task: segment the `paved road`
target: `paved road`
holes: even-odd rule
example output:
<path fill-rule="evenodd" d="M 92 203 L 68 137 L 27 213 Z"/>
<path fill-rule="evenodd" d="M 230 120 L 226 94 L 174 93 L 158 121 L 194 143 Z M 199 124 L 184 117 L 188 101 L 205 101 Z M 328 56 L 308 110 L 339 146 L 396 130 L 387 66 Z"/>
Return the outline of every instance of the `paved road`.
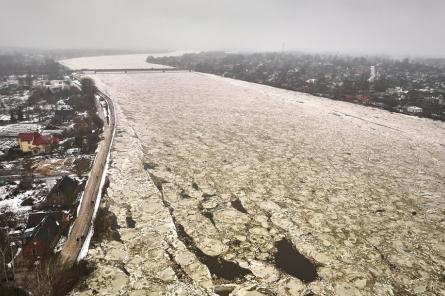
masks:
<path fill-rule="evenodd" d="M 78 215 L 74 223 L 69 236 L 65 243 L 60 255 L 61 268 L 70 267 L 75 263 L 83 244 L 84 240 L 76 240 L 79 238 L 86 238 L 89 231 L 94 210 L 94 205 L 100 189 L 100 183 L 107 159 L 109 149 L 112 144 L 112 137 L 115 126 L 115 116 L 114 107 L 111 100 L 107 96 L 100 92 L 98 94 L 105 99 L 109 107 L 110 113 L 110 119 L 108 124 L 103 112 L 99 112 L 104 122 L 103 140 L 99 143 L 100 147 L 95 159 L 90 176 L 85 187 L 84 194 Z M 102 109 L 99 103 L 97 101 L 98 110 Z"/>

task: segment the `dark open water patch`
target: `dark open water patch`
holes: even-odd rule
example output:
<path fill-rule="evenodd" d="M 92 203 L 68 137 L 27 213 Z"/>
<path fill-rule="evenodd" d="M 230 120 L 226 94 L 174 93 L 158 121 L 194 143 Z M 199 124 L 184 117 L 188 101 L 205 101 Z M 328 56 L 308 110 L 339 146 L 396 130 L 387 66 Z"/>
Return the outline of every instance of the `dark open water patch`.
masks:
<path fill-rule="evenodd" d="M 151 173 L 149 173 L 149 175 L 152 181 L 158 190 L 161 191 L 163 190 L 162 187 L 163 184 L 168 183 L 166 180 Z"/>
<path fill-rule="evenodd" d="M 247 214 L 248 213 L 247 211 L 242 204 L 239 198 L 236 199 L 232 201 L 231 202 L 232 207 L 239 211 L 239 212 Z"/>
<path fill-rule="evenodd" d="M 235 286 L 215 286 L 213 292 L 218 295 L 221 296 L 229 296 L 231 293 L 235 288 Z"/>
<path fill-rule="evenodd" d="M 292 242 L 284 238 L 279 241 L 275 243 L 277 250 L 275 254 L 275 265 L 281 270 L 292 276 L 297 278 L 306 283 L 309 283 L 313 281 L 317 280 L 318 276 L 315 264 L 301 254 L 295 247 Z"/>
<path fill-rule="evenodd" d="M 202 196 L 204 199 L 204 201 L 208 201 L 211 197 L 217 196 L 218 195 L 214 193 L 208 194 L 210 193 L 203 193 Z"/>
<path fill-rule="evenodd" d="M 178 236 L 183 243 L 184 243 L 188 250 L 195 254 L 200 262 L 207 266 L 211 274 L 219 278 L 222 278 L 230 281 L 239 280 L 253 273 L 248 269 L 246 269 L 240 266 L 236 263 L 226 260 L 220 256 L 212 256 L 205 254 L 202 250 L 198 248 L 192 237 L 187 234 L 184 228 L 180 223 L 176 223 L 176 227 Z"/>
<path fill-rule="evenodd" d="M 213 212 L 209 209 L 205 209 L 202 204 L 201 202 L 198 206 L 198 208 L 201 214 L 205 217 L 210 220 L 210 222 L 214 225 L 212 226 L 216 226 L 214 219 Z"/>
<path fill-rule="evenodd" d="M 161 199 L 164 205 L 168 210 L 175 226 L 178 237 L 190 252 L 194 253 L 195 255 L 202 264 L 206 265 L 212 275 L 213 276 L 230 281 L 241 281 L 246 275 L 253 275 L 251 271 L 238 265 L 237 263 L 225 260 L 222 256 L 211 256 L 204 253 L 196 244 L 193 238 L 186 232 L 184 228 L 177 220 L 174 211 L 174 209 L 171 205 L 165 198 L 162 186 L 166 181 L 150 173 L 149 174 L 151 179 L 161 193 Z M 204 197 L 205 199 L 215 195 L 210 195 Z"/>
<path fill-rule="evenodd" d="M 192 198 L 183 188 L 180 193 L 179 192 L 180 197 L 184 199 L 188 199 Z"/>
<path fill-rule="evenodd" d="M 151 162 L 147 162 L 143 164 L 145 170 L 152 170 L 156 168 L 157 166 L 157 164 Z"/>
<path fill-rule="evenodd" d="M 120 262 L 115 266 L 123 272 L 128 276 L 130 276 L 131 275 L 129 271 L 126 268 L 124 263 L 122 262 Z"/>
<path fill-rule="evenodd" d="M 131 216 L 127 216 L 126 219 L 126 221 L 127 227 L 131 228 L 135 228 L 136 222 Z"/>

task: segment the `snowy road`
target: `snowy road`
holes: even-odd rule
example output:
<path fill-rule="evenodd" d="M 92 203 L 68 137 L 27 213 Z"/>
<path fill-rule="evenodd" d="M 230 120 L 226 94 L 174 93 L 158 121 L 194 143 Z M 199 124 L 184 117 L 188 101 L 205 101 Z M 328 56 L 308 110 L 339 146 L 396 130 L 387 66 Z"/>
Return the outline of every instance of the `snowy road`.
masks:
<path fill-rule="evenodd" d="M 114 108 L 112 103 L 109 99 L 107 102 L 109 107 L 110 117 L 108 124 L 105 119 L 102 112 L 101 117 L 104 122 L 103 140 L 99 144 L 99 149 L 96 156 L 87 181 L 78 210 L 76 219 L 71 229 L 68 237 L 62 249 L 60 259 L 62 266 L 72 266 L 82 251 L 86 254 L 89 244 L 89 235 L 93 218 L 95 213 L 95 207 L 106 173 L 107 162 L 109 158 L 108 154 L 112 143 L 115 124 Z M 100 104 L 96 102 L 98 110 L 100 110 Z"/>
<path fill-rule="evenodd" d="M 407 294 L 436 295 L 444 291 L 445 252 L 443 215 L 445 210 L 445 123 L 408 116 L 274 88 L 197 73 L 140 73 L 136 74 L 93 74 L 98 87 L 115 100 L 118 123 L 113 151 L 107 202 L 117 218 L 120 241 L 104 241 L 91 250 L 87 258 L 96 263 L 97 269 L 75 289 L 72 295 L 92 295 L 93 288 L 101 295 L 215 295 L 232 291 L 232 295 L 306 295 L 311 292 L 316 295 L 394 295 Z"/>

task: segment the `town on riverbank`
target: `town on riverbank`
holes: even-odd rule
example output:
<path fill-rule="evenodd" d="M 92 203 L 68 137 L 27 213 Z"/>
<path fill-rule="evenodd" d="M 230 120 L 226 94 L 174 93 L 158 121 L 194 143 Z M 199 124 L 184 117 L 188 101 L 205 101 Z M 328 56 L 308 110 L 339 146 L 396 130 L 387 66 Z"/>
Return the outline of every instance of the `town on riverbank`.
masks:
<path fill-rule="evenodd" d="M 97 94 L 93 79 L 81 78 L 50 59 L 32 56 L 23 56 L 14 63 L 12 57 L 0 56 L 2 67 L 0 79 L 0 234 L 0 284 L 5 287 L 20 287 L 27 291 L 40 292 L 47 290 L 54 284 L 45 280 L 48 266 L 54 265 L 70 234 L 80 209 L 86 185 L 102 139 L 104 121 L 109 122 L 110 111 L 107 102 Z M 86 238 L 84 233 L 73 239 L 81 247 Z M 5 60 L 9 62 L 8 67 L 4 65 Z M 90 221 L 86 221 L 86 225 L 90 226 Z"/>
<path fill-rule="evenodd" d="M 137 74 L 129 60 L 133 59 L 150 69 L 154 66 L 145 62 L 146 55 L 81 58 L 60 62 L 76 69 L 88 69 L 97 86 L 95 93 L 93 81 L 66 74 L 66 86 L 75 88 L 64 104 L 75 110 L 72 123 L 77 115 L 91 113 L 87 109 L 77 110 L 71 99 L 90 94 L 103 125 L 98 136 L 101 141 L 89 150 L 74 145 L 67 148 L 74 157 L 94 156 L 94 163 L 80 175 L 68 167 L 61 173 L 54 169 L 57 180 L 72 179 L 80 184 L 71 209 L 46 204 L 50 188 L 30 207 L 41 206 L 46 215 L 60 209 L 69 214 L 68 235 L 57 235 L 62 247 L 50 247 L 28 267 L 20 267 L 20 253 L 11 253 L 11 260 L 7 261 L 3 287 L 32 285 L 37 295 L 78 295 L 148 293 L 164 294 L 185 291 L 199 295 L 246 295 L 249 291 L 259 295 L 338 294 L 388 295 L 405 291 L 436 292 L 441 289 L 440 256 L 429 247 L 439 244 L 442 183 L 436 181 L 442 174 L 443 123 L 325 99 L 306 94 L 189 71 L 149 71 Z M 63 134 L 46 137 L 53 140 L 49 148 L 33 150 L 22 136 L 16 135 L 18 159 L 51 158 L 68 137 Z M 114 109 L 108 97 L 97 88 L 112 94 L 121 120 L 113 150 L 113 163 L 107 162 L 114 133 Z M 77 261 L 89 246 L 91 223 L 94 219 L 94 237 L 86 260 Z M 94 69 L 110 67 L 110 61 L 116 63 L 112 73 L 94 73 Z M 110 191 L 101 186 L 110 163 Z M 45 178 L 34 172 L 30 176 Z M 418 184 L 414 189 L 405 184 Z M 101 204 L 95 220 L 96 207 Z M 20 151 L 25 146 L 31 151 Z"/>
<path fill-rule="evenodd" d="M 308 54 L 292 52 L 249 53 L 202 52 L 200 53 L 191 53 L 180 56 L 148 57 L 147 62 L 161 64 L 243 80 L 312 94 L 318 96 L 379 108 L 394 112 L 440 120 L 445 121 L 445 59 L 434 59 L 422 58 L 410 59 L 406 58 L 402 59 L 372 56 L 354 56 L 319 54 Z"/>

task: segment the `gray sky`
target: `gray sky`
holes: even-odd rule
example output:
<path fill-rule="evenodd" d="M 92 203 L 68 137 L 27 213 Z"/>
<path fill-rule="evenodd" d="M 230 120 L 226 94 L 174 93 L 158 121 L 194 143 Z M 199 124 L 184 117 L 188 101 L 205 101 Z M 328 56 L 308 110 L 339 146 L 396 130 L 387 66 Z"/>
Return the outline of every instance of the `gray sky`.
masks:
<path fill-rule="evenodd" d="M 0 45 L 48 48 L 98 48 L 131 49 L 223 50 L 280 51 L 284 41 L 286 50 L 314 51 L 348 53 L 375 53 L 405 55 L 424 55 L 445 56 L 445 0 L 254 0 L 63 0 L 0 0 Z"/>

